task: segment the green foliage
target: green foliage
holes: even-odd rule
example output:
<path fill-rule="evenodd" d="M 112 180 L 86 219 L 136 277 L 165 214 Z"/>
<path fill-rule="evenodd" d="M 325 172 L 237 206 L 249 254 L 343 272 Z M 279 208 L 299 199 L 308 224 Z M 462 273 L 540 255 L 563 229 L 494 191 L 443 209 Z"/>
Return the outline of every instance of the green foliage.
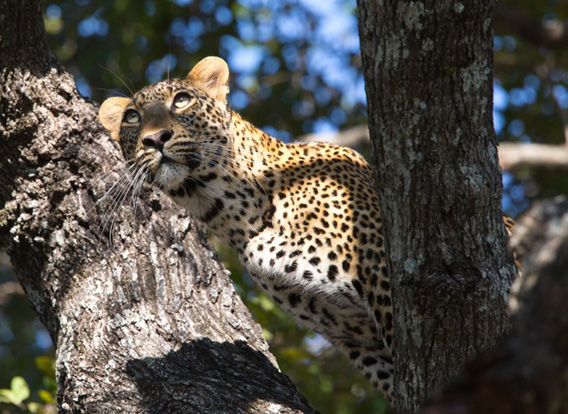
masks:
<path fill-rule="evenodd" d="M 25 400 L 29 398 L 30 394 L 30 390 L 24 378 L 17 376 L 11 380 L 11 385 L 10 389 L 0 389 L 0 402 L 9 403 L 13 404 L 18 406 Z"/>
<path fill-rule="evenodd" d="M 6 412 L 39 414 L 46 414 L 55 413 L 55 395 L 56 391 L 55 372 L 55 361 L 49 357 L 40 357 L 36 359 L 37 368 L 43 375 L 43 379 L 46 389 L 37 390 L 37 396 L 39 401 L 28 401 L 32 393 L 26 380 L 20 376 L 16 376 L 11 379 L 9 389 L 0 389 L 0 404 L 8 404 Z"/>

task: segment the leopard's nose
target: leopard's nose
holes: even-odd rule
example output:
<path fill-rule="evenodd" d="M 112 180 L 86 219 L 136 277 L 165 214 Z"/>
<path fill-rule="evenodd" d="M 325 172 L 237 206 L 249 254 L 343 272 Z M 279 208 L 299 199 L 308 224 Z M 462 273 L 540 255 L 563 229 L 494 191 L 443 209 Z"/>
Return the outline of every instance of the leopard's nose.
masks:
<path fill-rule="evenodd" d="M 154 133 L 148 134 L 143 138 L 142 143 L 145 147 L 152 147 L 157 149 L 160 153 L 163 149 L 164 145 L 167 141 L 171 139 L 172 135 L 172 130 L 162 130 Z"/>

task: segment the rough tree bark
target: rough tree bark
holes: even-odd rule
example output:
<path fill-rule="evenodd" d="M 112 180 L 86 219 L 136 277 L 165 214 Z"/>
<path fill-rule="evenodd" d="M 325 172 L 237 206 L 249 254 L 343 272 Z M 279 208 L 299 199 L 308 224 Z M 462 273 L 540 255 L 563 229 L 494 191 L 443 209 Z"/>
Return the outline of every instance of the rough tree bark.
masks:
<path fill-rule="evenodd" d="M 56 356 L 59 411 L 90 414 L 127 412 L 182 413 L 304 413 L 313 411 L 288 378 L 279 372 L 258 327 L 236 294 L 226 272 L 204 240 L 199 226 L 165 198 L 152 192 L 143 192 L 136 208 L 126 205 L 118 215 L 114 228 L 114 246 L 109 243 L 109 234 L 99 226 L 103 208 L 95 202 L 120 175 L 116 168 L 123 163 L 116 145 L 112 143 L 98 122 L 96 108 L 78 95 L 72 78 L 48 51 L 39 0 L 0 0 L 0 151 L 2 155 L 0 166 L 0 243 L 6 247 L 25 291 L 56 344 Z M 114 170 L 105 180 L 97 179 Z"/>
<path fill-rule="evenodd" d="M 524 214 L 515 229 L 513 241 L 522 261 L 523 278 L 515 284 L 514 310 L 514 331 L 506 340 L 495 348 L 484 353 L 468 365 L 461 375 L 439 391 L 423 410 L 422 414 L 552 414 L 568 412 L 568 326 L 568 253 L 568 199 L 540 201 Z"/>
<path fill-rule="evenodd" d="M 362 58 L 368 102 L 368 118 L 378 183 L 394 297 L 397 352 L 395 371 L 395 389 L 397 393 L 397 412 L 413 413 L 439 383 L 458 373 L 463 364 L 482 350 L 496 343 L 510 327 L 507 306 L 509 288 L 516 274 L 513 260 L 506 247 L 507 238 L 501 218 L 502 185 L 492 120 L 492 34 L 491 19 L 496 1 L 479 0 L 464 2 L 420 2 L 359 0 L 359 25 Z"/>

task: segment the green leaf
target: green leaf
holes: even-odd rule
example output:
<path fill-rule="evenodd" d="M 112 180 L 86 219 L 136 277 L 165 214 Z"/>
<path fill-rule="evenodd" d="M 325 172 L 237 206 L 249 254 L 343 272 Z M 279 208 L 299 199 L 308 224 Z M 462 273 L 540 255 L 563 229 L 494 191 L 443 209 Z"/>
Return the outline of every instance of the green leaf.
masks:
<path fill-rule="evenodd" d="M 11 390 L 13 394 L 14 399 L 13 403 L 17 405 L 29 398 L 30 394 L 30 390 L 28 385 L 24 378 L 20 377 L 21 376 L 17 376 L 12 379 L 11 384 Z"/>
<path fill-rule="evenodd" d="M 42 405 L 38 403 L 32 403 L 34 402 L 27 404 L 27 408 L 30 413 L 33 414 L 37 414 L 42 413 Z"/>
<path fill-rule="evenodd" d="M 259 297 L 259 304 L 264 311 L 269 311 L 273 310 L 275 306 L 273 302 L 267 297 L 264 295 L 260 296 Z"/>
<path fill-rule="evenodd" d="M 46 390 L 40 390 L 38 393 L 42 401 L 43 401 L 46 403 L 53 403 L 54 401 L 54 397 L 52 393 Z"/>
<path fill-rule="evenodd" d="M 7 389 L 0 389 L 0 402 L 9 403 L 13 403 L 14 399 L 12 391 Z"/>
<path fill-rule="evenodd" d="M 48 356 L 41 356 L 36 358 L 35 359 L 35 363 L 38 370 L 48 377 L 55 379 L 55 360 Z"/>

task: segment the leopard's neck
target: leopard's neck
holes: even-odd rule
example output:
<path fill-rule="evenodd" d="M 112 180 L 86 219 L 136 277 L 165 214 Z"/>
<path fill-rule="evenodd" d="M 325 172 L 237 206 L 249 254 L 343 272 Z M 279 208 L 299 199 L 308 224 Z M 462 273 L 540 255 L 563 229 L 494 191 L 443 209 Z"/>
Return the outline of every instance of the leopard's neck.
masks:
<path fill-rule="evenodd" d="M 233 113 L 226 132 L 229 137 L 226 150 L 217 158 L 218 164 L 215 168 L 215 172 L 204 172 L 199 174 L 195 190 L 192 197 L 175 200 L 207 225 L 209 229 L 217 238 L 233 247 L 240 253 L 248 241 L 264 230 L 267 226 L 271 226 L 274 209 L 273 199 L 276 191 L 282 184 L 281 172 L 278 168 L 282 161 L 288 157 L 288 146 L 260 130 L 237 114 Z"/>

